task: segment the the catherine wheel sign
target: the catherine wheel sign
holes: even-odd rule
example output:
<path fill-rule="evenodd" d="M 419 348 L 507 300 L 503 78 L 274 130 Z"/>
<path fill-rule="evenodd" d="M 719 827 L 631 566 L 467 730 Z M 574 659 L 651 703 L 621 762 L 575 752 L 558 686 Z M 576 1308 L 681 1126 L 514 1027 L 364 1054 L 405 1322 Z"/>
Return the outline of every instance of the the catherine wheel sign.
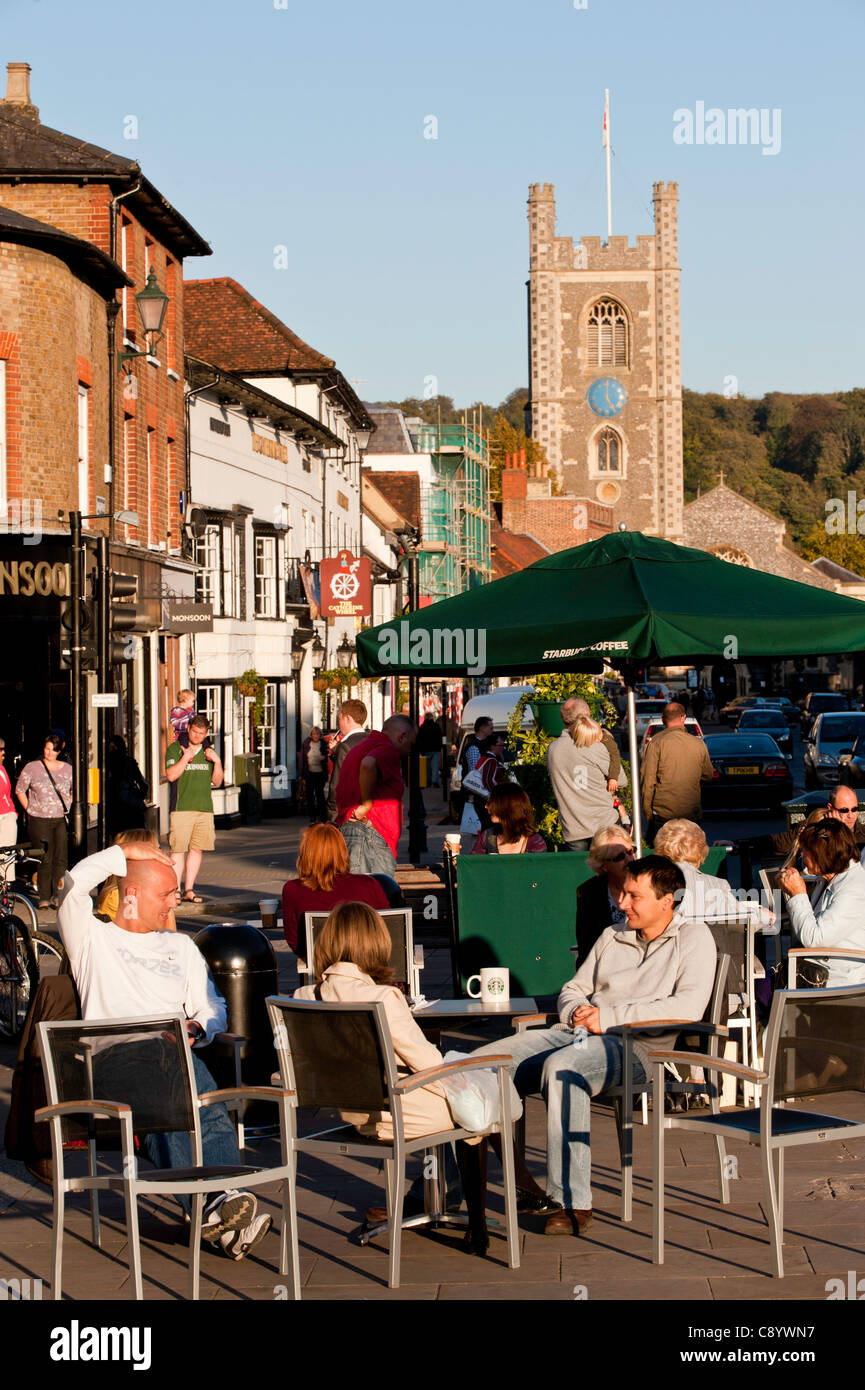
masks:
<path fill-rule="evenodd" d="M 321 596 L 323 617 L 353 617 L 366 616 L 371 613 L 371 577 L 369 560 L 354 557 L 349 550 L 341 550 L 335 559 L 324 559 L 321 564 Z"/>

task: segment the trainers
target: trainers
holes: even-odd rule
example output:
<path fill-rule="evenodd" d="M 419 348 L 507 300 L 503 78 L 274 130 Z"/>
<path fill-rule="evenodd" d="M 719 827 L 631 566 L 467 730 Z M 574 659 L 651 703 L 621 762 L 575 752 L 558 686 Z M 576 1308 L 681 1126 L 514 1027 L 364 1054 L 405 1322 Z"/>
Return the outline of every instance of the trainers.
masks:
<path fill-rule="evenodd" d="M 225 1253 L 230 1259 L 238 1261 L 246 1257 L 260 1244 L 271 1228 L 272 1218 L 269 1214 L 257 1217 L 243 1228 L 228 1231 L 220 1238 L 219 1243 Z"/>
<path fill-rule="evenodd" d="M 211 1203 L 206 1206 L 203 1215 L 202 1240 L 212 1243 L 219 1241 L 225 1234 L 247 1226 L 255 1218 L 257 1207 L 256 1199 L 251 1193 L 244 1191 L 231 1191 L 220 1194 Z"/>

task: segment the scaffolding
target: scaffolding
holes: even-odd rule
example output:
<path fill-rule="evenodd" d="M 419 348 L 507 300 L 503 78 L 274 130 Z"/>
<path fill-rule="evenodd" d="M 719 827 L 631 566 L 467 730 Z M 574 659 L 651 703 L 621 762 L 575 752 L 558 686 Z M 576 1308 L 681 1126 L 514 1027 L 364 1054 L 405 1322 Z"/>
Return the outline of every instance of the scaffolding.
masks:
<path fill-rule="evenodd" d="M 458 424 L 434 425 L 419 421 L 410 424 L 415 452 L 431 454 L 434 478 L 421 489 L 422 514 L 421 591 L 435 601 L 478 586 L 491 579 L 489 456 L 489 447 L 479 409 Z"/>

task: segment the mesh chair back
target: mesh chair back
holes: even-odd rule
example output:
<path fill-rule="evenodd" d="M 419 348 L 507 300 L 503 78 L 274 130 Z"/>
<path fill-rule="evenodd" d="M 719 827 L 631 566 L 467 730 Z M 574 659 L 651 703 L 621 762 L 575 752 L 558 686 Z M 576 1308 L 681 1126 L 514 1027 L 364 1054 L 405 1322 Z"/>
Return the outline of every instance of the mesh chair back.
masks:
<path fill-rule="evenodd" d="M 274 1031 L 274 1037 L 285 1086 L 295 1091 L 298 1105 L 352 1111 L 375 1112 L 390 1110 L 390 1087 L 396 1079 L 392 1048 L 387 1030 L 383 1003 L 373 1003 L 357 1005 L 270 997 L 267 1002 Z"/>
<path fill-rule="evenodd" d="M 405 987 L 410 983 L 413 947 L 411 942 L 412 913 L 410 908 L 381 910 L 379 913 L 387 928 L 391 938 L 391 952 L 389 964 L 393 973 L 393 983 Z M 309 969 L 313 970 L 313 954 L 315 942 L 329 915 L 326 911 L 305 913 L 306 924 L 307 962 Z"/>
<path fill-rule="evenodd" d="M 195 1092 L 184 1021 L 176 1016 L 159 1019 L 45 1023 L 38 1025 L 49 1103 L 94 1099 L 129 1104 L 133 1113 L 133 1127 L 136 1133 L 182 1131 L 190 1133 L 196 1128 L 197 1112 L 193 1099 Z M 64 1140 L 93 1137 L 94 1129 L 84 1119 L 63 1120 Z M 94 1137 L 109 1144 L 119 1135 L 119 1127 L 111 1121 L 98 1121 Z"/>
<path fill-rule="evenodd" d="M 774 1095 L 781 1099 L 805 1098 L 832 1092 L 865 1090 L 865 986 L 852 986 L 837 989 L 785 991 L 776 991 L 766 1035 L 765 1068 L 774 1074 Z"/>
<path fill-rule="evenodd" d="M 726 955 L 729 959 L 727 978 L 727 993 L 734 995 L 746 995 L 748 987 L 748 978 L 747 955 L 752 934 L 749 932 L 750 919 L 744 915 L 740 917 L 729 917 L 724 919 L 708 920 L 706 924 L 713 936 L 719 956 Z"/>

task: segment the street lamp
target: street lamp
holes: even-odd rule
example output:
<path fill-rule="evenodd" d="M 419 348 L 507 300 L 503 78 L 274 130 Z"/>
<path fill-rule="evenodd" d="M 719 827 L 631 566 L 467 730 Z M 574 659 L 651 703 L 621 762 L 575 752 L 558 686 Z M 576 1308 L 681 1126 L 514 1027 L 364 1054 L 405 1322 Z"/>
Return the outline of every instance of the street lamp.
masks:
<path fill-rule="evenodd" d="M 301 648 L 292 650 L 290 655 L 292 674 L 296 675 L 300 672 L 304 659 L 304 650 Z"/>
<path fill-rule="evenodd" d="M 416 866 L 420 864 L 423 851 L 427 849 L 425 810 L 420 784 L 419 755 L 416 742 L 410 750 L 408 763 L 409 779 L 409 838 L 408 850 L 410 862 Z M 408 581 L 408 611 L 415 612 L 420 609 L 419 588 L 419 554 L 421 543 L 421 533 L 419 527 L 408 525 L 396 534 L 407 559 Z M 409 716 L 415 726 L 419 727 L 419 676 L 411 674 L 409 678 Z"/>
<path fill-rule="evenodd" d="M 344 633 L 342 640 L 336 650 L 336 655 L 338 666 L 342 669 L 348 669 L 351 665 L 356 653 L 355 646 L 349 640 L 348 634 Z"/>
<path fill-rule="evenodd" d="M 318 672 L 323 668 L 326 657 L 326 650 L 317 632 L 315 637 L 309 648 L 314 672 Z"/>
<path fill-rule="evenodd" d="M 145 288 L 138 293 L 135 298 L 145 336 L 145 348 L 143 352 L 137 349 L 118 353 L 118 369 L 122 368 L 124 362 L 145 355 L 151 355 L 163 335 L 162 328 L 170 297 L 160 288 L 156 279 L 155 271 L 151 266 Z"/>

